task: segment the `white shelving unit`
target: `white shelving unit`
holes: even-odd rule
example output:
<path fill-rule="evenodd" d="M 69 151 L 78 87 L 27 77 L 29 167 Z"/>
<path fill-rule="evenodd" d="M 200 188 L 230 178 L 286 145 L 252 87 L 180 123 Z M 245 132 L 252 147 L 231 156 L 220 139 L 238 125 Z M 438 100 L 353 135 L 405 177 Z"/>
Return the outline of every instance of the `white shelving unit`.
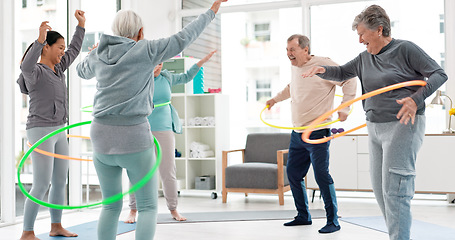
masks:
<path fill-rule="evenodd" d="M 171 102 L 179 114 L 180 119 L 183 119 L 182 134 L 175 134 L 176 144 L 176 148 L 183 156 L 176 158 L 177 178 L 179 182 L 179 191 L 190 192 L 211 193 L 211 198 L 216 198 L 221 191 L 221 178 L 222 174 L 221 169 L 222 150 L 229 149 L 229 126 L 228 122 L 229 112 L 229 100 L 227 95 L 219 94 L 193 94 L 192 81 L 183 87 L 174 87 Z M 198 59 L 190 58 L 178 58 L 169 60 L 172 62 L 165 62 L 163 68 L 174 73 L 181 73 L 185 71 L 198 61 Z M 215 154 L 215 157 L 201 158 L 190 158 L 190 146 L 192 142 L 199 142 L 208 145 Z M 196 189 L 195 178 L 208 175 L 215 177 L 215 188 L 208 190 L 200 190 Z M 215 122 L 214 126 L 188 126 L 189 120 L 196 117 L 214 117 Z"/>

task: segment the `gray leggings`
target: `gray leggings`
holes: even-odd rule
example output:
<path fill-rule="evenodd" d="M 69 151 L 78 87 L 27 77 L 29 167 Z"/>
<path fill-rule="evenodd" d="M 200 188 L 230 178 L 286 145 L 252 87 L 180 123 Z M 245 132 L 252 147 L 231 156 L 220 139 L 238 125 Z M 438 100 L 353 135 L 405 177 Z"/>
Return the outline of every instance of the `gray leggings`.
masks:
<path fill-rule="evenodd" d="M 176 175 L 175 152 L 175 137 L 173 131 L 153 131 L 152 133 L 156 138 L 160 144 L 161 148 L 162 155 L 162 159 L 161 163 L 159 167 L 159 173 L 163 186 L 163 190 L 164 196 L 166 200 L 167 206 L 169 210 L 174 210 L 177 208 L 178 200 L 178 193 Z M 136 200 L 134 194 L 130 194 L 129 198 L 130 202 L 129 205 L 131 209 L 136 209 Z"/>
<path fill-rule="evenodd" d="M 33 196 L 41 200 L 43 199 L 45 194 L 49 188 L 49 182 L 51 185 L 49 192 L 49 198 L 48 202 L 55 204 L 63 204 L 64 202 L 66 182 L 69 163 L 65 160 L 44 155 L 33 151 L 31 155 L 33 170 L 33 184 L 30 193 Z M 64 155 L 68 155 L 69 150 L 65 131 L 62 132 L 43 142 L 38 148 L 45 151 Z M 25 202 L 24 211 L 24 216 L 23 231 L 34 231 L 34 224 L 40 206 L 27 198 Z M 27 130 L 26 132 L 29 142 L 33 144 L 46 135 L 62 127 L 63 126 L 47 127 L 35 127 Z M 61 223 L 62 210 L 52 209 L 51 207 L 50 211 L 51 219 L 51 223 Z"/>
<path fill-rule="evenodd" d="M 154 147 L 148 150 L 136 153 L 124 154 L 114 154 L 110 155 L 94 153 L 93 161 L 100 183 L 103 199 L 105 199 L 121 192 L 122 192 L 122 169 L 126 169 L 130 182 L 134 184 L 141 180 L 150 170 L 155 163 L 155 158 Z M 153 239 L 157 220 L 157 194 L 156 185 L 157 187 L 156 175 L 150 181 L 136 192 L 138 212 L 138 216 L 135 240 L 146 240 Z M 118 201 L 107 205 L 103 205 L 98 224 L 98 240 L 111 240 L 116 239 L 118 220 L 122 209 L 123 201 Z"/>

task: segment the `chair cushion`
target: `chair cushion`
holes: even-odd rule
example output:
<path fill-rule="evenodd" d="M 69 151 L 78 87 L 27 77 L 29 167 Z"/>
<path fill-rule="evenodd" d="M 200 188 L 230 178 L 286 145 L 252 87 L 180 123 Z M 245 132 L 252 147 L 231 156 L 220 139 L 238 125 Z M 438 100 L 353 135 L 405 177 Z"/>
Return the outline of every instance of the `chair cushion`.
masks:
<path fill-rule="evenodd" d="M 232 165 L 226 168 L 225 176 L 226 184 L 226 188 L 243 188 L 266 189 L 278 189 L 277 172 L 277 164 L 265 163 L 244 163 L 240 164 Z M 286 170 L 286 166 L 283 167 L 284 175 L 284 186 L 289 185 Z"/>
<path fill-rule="evenodd" d="M 255 162 L 272 163 L 277 164 L 277 151 L 287 149 L 289 148 L 291 133 L 252 133 L 247 136 L 247 140 L 245 150 L 245 162 Z M 287 153 L 284 156 L 284 166 L 287 162 Z"/>

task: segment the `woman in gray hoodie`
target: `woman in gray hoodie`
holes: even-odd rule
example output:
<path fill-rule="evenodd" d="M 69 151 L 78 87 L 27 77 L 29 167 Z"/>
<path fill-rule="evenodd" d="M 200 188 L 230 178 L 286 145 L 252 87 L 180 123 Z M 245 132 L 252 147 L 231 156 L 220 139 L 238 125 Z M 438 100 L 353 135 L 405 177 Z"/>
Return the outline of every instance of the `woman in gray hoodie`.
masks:
<path fill-rule="evenodd" d="M 210 9 L 188 25 L 178 33 L 167 38 L 156 40 L 144 40 L 143 27 L 141 18 L 133 11 L 119 11 L 114 20 L 112 28 L 114 35 L 102 35 L 97 49 L 93 50 L 77 67 L 78 76 L 87 80 L 96 77 L 96 85 L 97 91 L 94 98 L 93 111 L 94 118 L 91 127 L 91 139 L 93 147 L 93 159 L 100 183 L 103 199 L 110 197 L 122 191 L 122 169 L 126 168 L 130 183 L 135 184 L 147 174 L 155 163 L 154 145 L 150 125 L 147 119 L 153 109 L 154 76 L 153 72 L 156 65 L 178 54 L 195 40 L 213 19 L 221 4 L 228 0 L 216 0 Z M 157 212 L 157 180 L 154 176 L 144 187 L 135 192 L 138 215 L 136 231 L 136 239 L 153 239 L 155 231 Z M 103 206 L 98 225 L 98 240 L 110 240 L 115 239 L 117 230 L 118 221 L 122 208 L 123 201 L 119 201 Z"/>
<path fill-rule="evenodd" d="M 68 119 L 68 110 L 66 80 L 64 73 L 79 54 L 85 34 L 85 17 L 83 11 L 76 10 L 75 16 L 78 21 L 77 27 L 67 51 L 65 51 L 65 40 L 58 32 L 52 31 L 47 21 L 41 23 L 38 39 L 27 49 L 20 66 L 22 72 L 17 81 L 23 94 L 29 94 L 29 113 L 26 126 L 27 139 L 33 144 L 46 135 L 65 126 Z M 55 204 L 63 204 L 68 168 L 69 164 L 67 160 L 51 157 L 35 152 L 31 154 L 33 170 L 33 183 L 30 195 L 42 200 L 49 187 L 49 182 L 51 185 L 49 192 L 49 202 Z M 25 202 L 23 232 L 21 240 L 36 239 L 34 232 L 34 223 L 40 206 L 28 199 Z M 53 153 L 68 155 L 69 150 L 65 131 L 54 136 L 40 145 L 40 149 Z M 75 237 L 78 235 L 70 232 L 62 227 L 61 222 L 62 210 L 50 209 L 51 219 L 51 227 L 50 236 L 58 236 Z"/>

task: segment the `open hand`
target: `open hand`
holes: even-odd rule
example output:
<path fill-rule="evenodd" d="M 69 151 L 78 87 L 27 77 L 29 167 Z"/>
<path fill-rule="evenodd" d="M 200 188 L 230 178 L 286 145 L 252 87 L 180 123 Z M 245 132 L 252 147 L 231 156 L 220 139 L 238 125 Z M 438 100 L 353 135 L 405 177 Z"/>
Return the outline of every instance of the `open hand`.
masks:
<path fill-rule="evenodd" d="M 93 47 L 88 47 L 89 51 L 89 53 L 93 50 L 97 48 L 99 44 L 100 43 L 97 43 L 92 46 Z"/>
<path fill-rule="evenodd" d="M 399 100 L 396 100 L 397 103 L 403 105 L 397 115 L 397 119 L 400 119 L 400 123 L 403 124 L 407 125 L 410 119 L 412 124 L 416 123 L 415 122 L 415 117 L 417 109 L 417 106 L 414 100 L 410 97 L 409 97 L 404 98 Z"/>
<path fill-rule="evenodd" d="M 317 74 L 324 73 L 325 73 L 325 68 L 319 66 L 315 66 L 311 68 L 302 74 L 302 77 L 306 78 L 307 77 L 312 77 Z"/>
<path fill-rule="evenodd" d="M 213 4 L 211 8 L 210 9 L 216 14 L 218 11 L 222 2 L 226 2 L 229 0 L 216 0 Z"/>
<path fill-rule="evenodd" d="M 218 51 L 216 50 L 215 50 L 211 52 L 198 62 L 197 64 L 199 67 L 203 67 L 201 66 L 206 63 L 213 55 L 214 54 Z"/>

